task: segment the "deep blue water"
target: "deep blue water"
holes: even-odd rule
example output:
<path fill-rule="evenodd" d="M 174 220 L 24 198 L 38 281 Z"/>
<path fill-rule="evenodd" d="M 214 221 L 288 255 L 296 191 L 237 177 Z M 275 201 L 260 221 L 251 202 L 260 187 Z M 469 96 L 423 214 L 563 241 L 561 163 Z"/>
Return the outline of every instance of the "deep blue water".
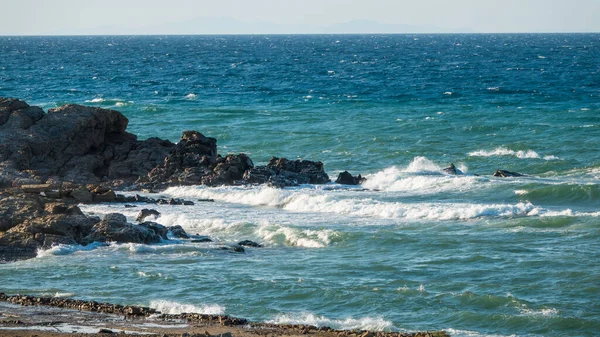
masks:
<path fill-rule="evenodd" d="M 216 311 L 263 321 L 294 322 L 350 327 L 409 330 L 446 329 L 456 336 L 594 336 L 600 329 L 600 185 L 600 34 L 510 35 L 139 36 L 55 37 L 0 37 L 0 96 L 21 98 L 47 109 L 71 102 L 119 110 L 130 119 L 129 130 L 143 138 L 157 136 L 177 141 L 183 130 L 194 129 L 218 139 L 219 153 L 246 152 L 260 165 L 273 156 L 321 160 L 332 177 L 344 170 L 368 176 L 361 189 L 344 189 L 334 184 L 287 189 L 185 187 L 164 192 L 179 197 L 209 197 L 218 200 L 214 205 L 162 209 L 158 222 L 177 225 L 215 237 L 218 244 L 250 238 L 267 246 L 240 256 L 216 252 L 208 245 L 172 242 L 153 247 L 128 245 L 83 249 L 59 246 L 34 260 L 0 265 L 1 291 L 70 296 L 115 302 L 151 305 L 166 310 Z M 88 213 L 125 212 L 133 222 L 136 212 L 113 205 L 83 207 Z M 506 179 L 490 177 L 497 168 L 525 173 L 527 177 Z M 456 177 L 439 172 L 452 161 L 466 174 Z"/>

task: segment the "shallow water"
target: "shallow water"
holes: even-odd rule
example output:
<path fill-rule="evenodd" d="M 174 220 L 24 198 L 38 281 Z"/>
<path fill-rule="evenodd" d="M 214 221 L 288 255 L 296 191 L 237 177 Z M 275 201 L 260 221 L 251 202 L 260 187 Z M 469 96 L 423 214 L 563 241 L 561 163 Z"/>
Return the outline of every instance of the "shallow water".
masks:
<path fill-rule="evenodd" d="M 123 213 L 133 222 L 141 207 L 152 207 L 163 213 L 155 220 L 166 225 L 181 225 L 187 232 L 210 236 L 216 242 L 200 243 L 172 240 L 153 246 L 131 244 L 83 247 L 56 247 L 31 260 L 0 265 L 1 292 L 61 296 L 151 306 L 167 312 L 193 311 L 240 316 L 258 321 L 295 322 L 345 328 L 392 330 L 447 330 L 454 336 L 593 336 L 600 328 L 600 247 L 599 238 L 600 116 L 600 34 L 571 35 L 198 36 L 100 37 L 0 37 L 0 96 L 15 96 L 48 109 L 69 102 L 120 110 L 130 119 L 129 130 L 143 138 L 157 136 L 177 141 L 182 130 L 195 129 L 218 139 L 219 153 L 247 152 L 257 164 L 263 164 L 272 156 L 321 160 L 332 178 L 345 169 L 368 177 L 362 187 L 308 185 L 280 190 L 264 187 L 183 187 L 167 189 L 163 195 L 188 199 L 213 198 L 215 203 L 198 202 L 193 206 L 140 205 L 136 209 L 110 204 L 81 207 L 87 214 Z M 216 248 L 248 238 L 266 245 L 238 254 Z M 490 176 L 497 168 L 526 173 L 525 177 L 503 179 Z M 464 174 L 456 177 L 440 171 L 452 161 Z"/>

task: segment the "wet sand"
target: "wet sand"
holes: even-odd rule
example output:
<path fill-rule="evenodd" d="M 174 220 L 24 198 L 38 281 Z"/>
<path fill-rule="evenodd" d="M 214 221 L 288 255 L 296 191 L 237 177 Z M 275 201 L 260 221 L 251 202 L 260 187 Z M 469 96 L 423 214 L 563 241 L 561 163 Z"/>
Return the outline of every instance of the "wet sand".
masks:
<path fill-rule="evenodd" d="M 389 332 L 375 332 L 359 330 L 336 330 L 325 327 L 318 327 L 303 325 L 278 325 L 263 323 L 248 322 L 242 319 L 225 316 L 215 316 L 192 314 L 173 315 L 151 314 L 128 315 L 108 313 L 67 308 L 50 305 L 33 305 L 36 300 L 24 302 L 25 305 L 10 303 L 10 299 L 16 297 L 6 297 L 0 300 L 0 336 L 46 337 L 55 336 L 109 336 L 117 334 L 124 334 L 141 336 L 222 337 L 274 337 L 278 336 L 291 337 L 443 337 L 450 336 L 443 332 L 421 332 L 411 333 Z M 139 308 L 141 312 L 148 308 Z M 27 297 L 31 299 L 38 299 L 33 297 Z"/>

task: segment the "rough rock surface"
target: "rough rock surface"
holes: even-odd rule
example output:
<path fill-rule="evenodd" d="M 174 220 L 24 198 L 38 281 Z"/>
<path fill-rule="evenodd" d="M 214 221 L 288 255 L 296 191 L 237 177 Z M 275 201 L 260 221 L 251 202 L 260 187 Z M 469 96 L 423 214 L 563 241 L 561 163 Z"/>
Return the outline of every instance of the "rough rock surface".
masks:
<path fill-rule="evenodd" d="M 50 201 L 39 196 L 9 195 L 3 192 L 0 196 L 0 261 L 8 261 L 36 257 L 38 249 L 46 249 L 58 244 L 80 244 L 82 239 L 100 219 L 95 217 L 89 217 L 83 214 L 77 206 L 59 202 Z"/>
<path fill-rule="evenodd" d="M 97 241 L 101 242 L 136 243 L 150 244 L 151 243 L 157 243 L 161 241 L 161 235 L 154 228 L 154 226 L 147 223 L 136 225 L 128 223 L 126 218 L 124 215 L 117 213 L 112 213 L 105 215 L 102 221 L 94 225 L 91 230 L 89 235 L 82 239 L 84 243 L 89 243 Z"/>
<path fill-rule="evenodd" d="M 356 177 L 351 175 L 348 171 L 344 171 L 339 174 L 338 177 L 335 182 L 339 184 L 350 185 L 358 185 L 365 181 L 366 179 L 361 176 L 360 174 Z"/>
<path fill-rule="evenodd" d="M 217 153 L 217 140 L 203 135 L 196 131 L 184 131 L 178 144 L 156 138 L 139 141 L 136 136 L 126 131 L 128 119 L 118 111 L 72 104 L 49 110 L 46 114 L 41 108 L 30 106 L 25 101 L 9 98 L 0 98 L 0 261 L 35 257 L 39 248 L 45 249 L 57 244 L 88 244 L 94 241 L 157 243 L 166 238 L 169 231 L 173 237 L 190 238 L 180 226 L 167 228 L 159 224 L 138 219 L 139 224 L 128 223 L 122 214 L 110 214 L 102 219 L 85 215 L 73 204 L 108 202 L 139 202 L 176 205 L 194 205 L 191 201 L 180 199 L 155 199 L 139 196 L 127 197 L 115 193 L 114 187 L 152 190 L 178 185 L 206 184 L 210 186 L 248 184 L 270 184 L 277 187 L 294 186 L 300 184 L 324 184 L 330 182 L 322 163 L 305 160 L 291 160 L 273 157 L 266 166 L 256 167 L 251 159 L 243 153 L 222 156 Z M 235 245 L 228 248 L 234 251 L 243 251 L 243 247 Z"/>
<path fill-rule="evenodd" d="M 322 162 L 317 162 L 305 160 L 290 160 L 283 158 L 272 157 L 266 166 L 259 166 L 252 168 L 245 172 L 243 179 L 246 183 L 255 184 L 270 184 L 275 187 L 296 186 L 300 184 L 325 184 L 330 182 L 329 176 L 325 172 Z"/>
<path fill-rule="evenodd" d="M 78 105 L 67 105 L 54 109 L 50 109 L 46 115 L 41 108 L 29 106 L 26 102 L 15 99 L 0 98 L 0 186 L 18 186 L 26 183 L 39 184 L 51 179 L 87 184 L 111 180 L 118 184 L 119 180 L 133 181 L 140 176 L 144 176 L 154 167 L 161 163 L 175 145 L 170 142 L 154 138 L 139 142 L 136 136 L 125 131 L 129 120 L 118 111 Z"/>

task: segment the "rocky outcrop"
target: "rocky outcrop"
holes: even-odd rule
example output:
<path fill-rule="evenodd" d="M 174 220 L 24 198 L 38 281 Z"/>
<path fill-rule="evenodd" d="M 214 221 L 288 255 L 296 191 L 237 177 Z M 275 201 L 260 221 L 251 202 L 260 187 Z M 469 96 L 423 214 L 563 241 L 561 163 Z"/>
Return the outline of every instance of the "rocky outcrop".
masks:
<path fill-rule="evenodd" d="M 295 186 L 302 184 L 325 184 L 330 182 L 329 176 L 325 172 L 322 162 L 317 162 L 305 160 L 290 160 L 283 158 L 272 157 L 266 166 L 260 166 L 252 168 L 245 172 L 243 179 L 246 183 L 255 184 L 269 184 L 276 187 Z"/>
<path fill-rule="evenodd" d="M 268 183 L 276 187 L 295 186 L 301 184 L 324 184 L 330 182 L 322 163 L 305 160 L 291 160 L 273 157 L 266 166 L 256 167 L 251 159 L 243 153 L 222 156 L 217 153 L 217 140 L 195 131 L 184 131 L 178 144 L 156 138 L 139 141 L 136 136 L 126 131 L 128 119 L 118 111 L 72 104 L 49 110 L 47 114 L 40 108 L 30 106 L 21 100 L 0 98 L 0 188 L 26 184 L 37 185 L 46 183 L 54 185 L 69 182 L 85 185 L 92 183 L 123 187 L 160 189 L 176 185 L 190 185 L 203 184 L 208 186 Z M 90 194 L 82 189 L 72 191 L 74 197 L 85 203 L 114 201 L 117 196 L 110 192 Z"/>
<path fill-rule="evenodd" d="M 366 179 L 361 176 L 360 174 L 356 177 L 351 175 L 348 171 L 344 171 L 339 174 L 338 177 L 335 182 L 339 184 L 350 185 L 358 185 L 365 181 Z"/>
<path fill-rule="evenodd" d="M 142 243 L 144 244 L 157 243 L 161 241 L 161 235 L 155 231 L 152 225 L 147 223 L 138 225 L 128 223 L 126 218 L 124 215 L 117 213 L 111 213 L 106 215 L 102 220 L 91 228 L 90 234 L 83 238 L 83 243 L 88 244 L 92 242 L 107 242 L 130 243 Z"/>
<path fill-rule="evenodd" d="M 139 142 L 136 136 L 125 131 L 129 120 L 118 111 L 75 105 L 67 105 L 54 109 L 50 109 L 46 115 L 39 107 L 32 107 L 20 100 L 0 98 L 0 182 L 0 186 L 16 186 L 28 183 L 35 184 L 51 181 L 55 183 L 66 181 L 86 184 L 110 181 L 115 184 L 134 181 L 140 176 L 144 176 L 153 168 L 161 163 L 175 145 L 170 142 L 154 138 Z"/>
<path fill-rule="evenodd" d="M 54 245 L 61 244 L 80 244 L 83 238 L 100 219 L 96 217 L 89 217 L 83 214 L 77 206 L 64 203 L 45 200 L 39 196 L 3 195 L 0 199 L 0 224 L 3 228 L 0 232 L 0 261 L 6 261 L 23 259 L 35 257 L 39 249 L 47 249 Z"/>
<path fill-rule="evenodd" d="M 521 177 L 526 176 L 520 173 L 503 170 L 498 170 L 492 175 L 495 177 L 503 177 L 501 178 L 510 177 Z"/>

